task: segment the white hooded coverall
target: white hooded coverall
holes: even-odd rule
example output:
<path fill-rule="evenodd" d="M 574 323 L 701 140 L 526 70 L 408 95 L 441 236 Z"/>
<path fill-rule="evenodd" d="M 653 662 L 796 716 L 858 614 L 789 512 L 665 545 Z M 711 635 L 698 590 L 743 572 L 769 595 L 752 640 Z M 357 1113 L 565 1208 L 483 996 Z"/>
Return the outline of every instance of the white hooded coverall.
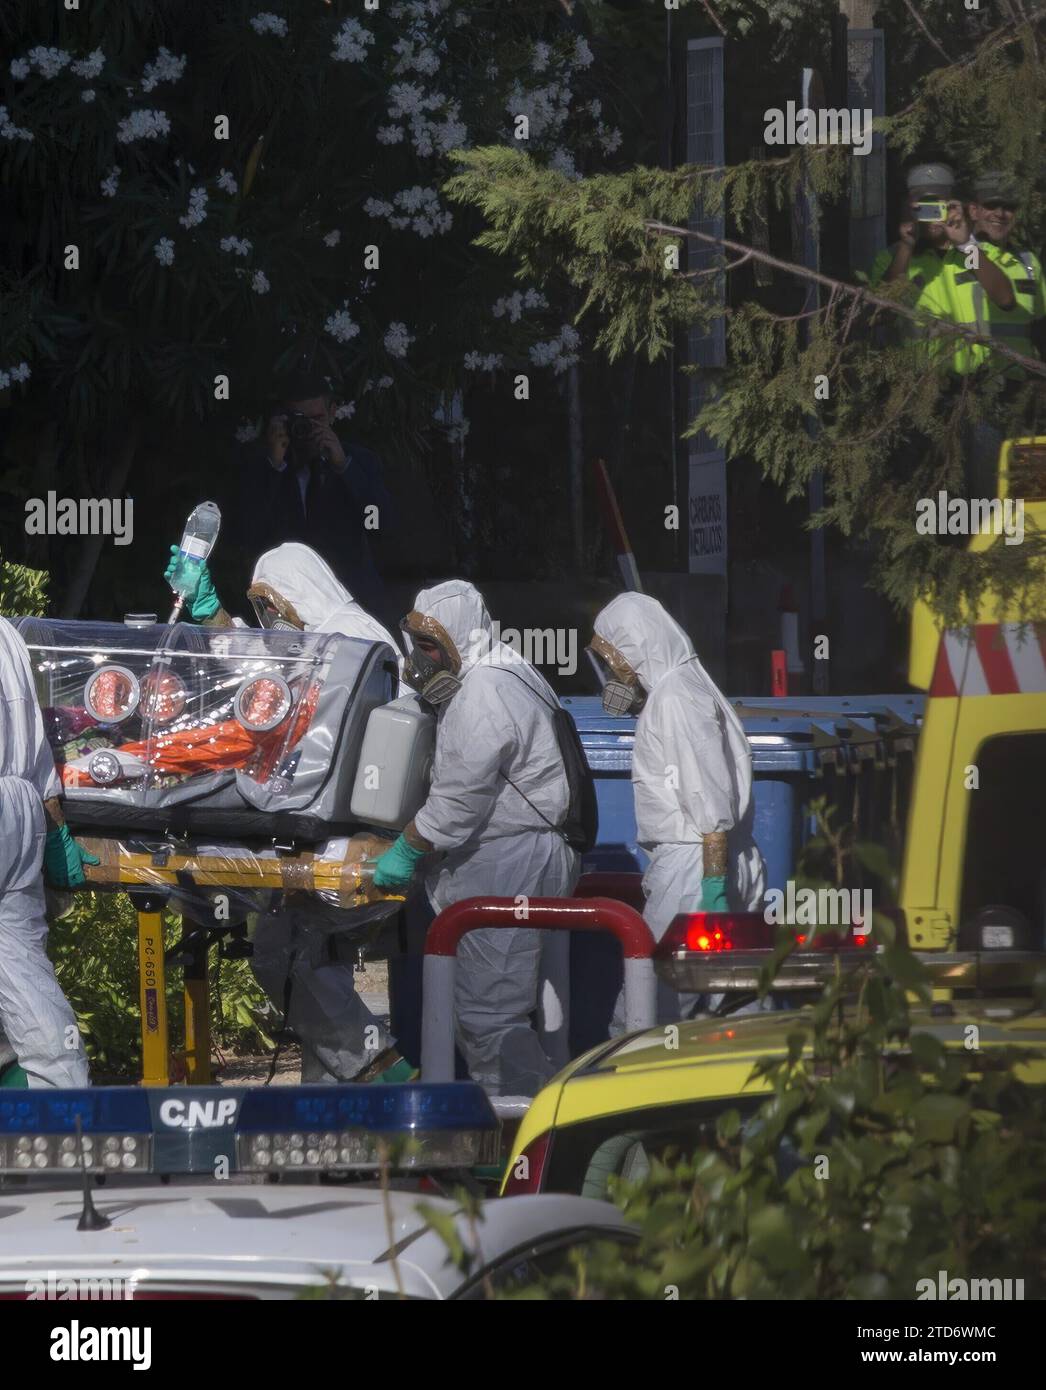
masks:
<path fill-rule="evenodd" d="M 274 1004 L 283 1010 L 288 973 L 292 978 L 288 1024 L 302 1041 L 302 1082 L 348 1082 L 393 1044 L 393 1039 L 357 995 L 353 964 L 330 958 L 330 932 L 318 929 L 315 909 L 283 907 L 260 917 L 254 937 L 253 971 Z M 263 554 L 256 563 L 251 583 L 265 582 L 293 606 L 308 631 L 339 634 L 388 644 L 402 662 L 401 648 L 392 635 L 356 602 L 323 559 L 306 545 L 291 541 Z M 410 688 L 400 683 L 399 694 L 410 694 Z"/>
<path fill-rule="evenodd" d="M 456 901 L 479 896 L 571 896 L 579 874 L 579 857 L 556 830 L 569 808 L 569 789 L 552 722 L 556 696 L 535 669 L 505 643 L 493 642 L 490 617 L 480 593 L 469 582 L 453 580 L 417 594 L 415 610 L 435 619 L 450 636 L 461 658 L 461 688 L 440 708 L 431 789 L 414 822 L 418 833 L 445 854 L 430 867 L 425 884 L 436 913 Z M 554 1070 L 529 1022 L 537 1004 L 541 945 L 540 931 L 524 927 L 484 929 L 468 933 L 459 944 L 455 1001 L 458 1041 L 472 1077 L 496 1095 L 534 1095 Z"/>
<path fill-rule="evenodd" d="M 737 910 L 763 910 L 765 864 L 753 838 L 752 763 L 750 745 L 738 716 L 702 666 L 685 631 L 651 596 L 628 592 L 613 600 L 595 619 L 595 631 L 622 654 L 649 694 L 636 722 L 632 769 L 638 842 L 652 857 L 642 883 L 647 898 L 643 916 L 659 941 L 677 913 L 701 910 L 704 833 L 728 833 L 728 893 Z M 711 1008 L 720 996 L 686 995 L 659 985 L 659 1022 L 684 1018 L 703 997 Z M 622 1001 L 619 997 L 614 1031 L 622 1031 Z"/>
<path fill-rule="evenodd" d="M 74 1014 L 61 989 L 46 951 L 47 934 L 42 864 L 47 829 L 43 801 L 60 795 L 61 789 L 36 696 L 27 649 L 10 623 L 0 618 L 0 1023 L 32 1087 L 76 1088 L 89 1085 L 87 1061 Z"/>

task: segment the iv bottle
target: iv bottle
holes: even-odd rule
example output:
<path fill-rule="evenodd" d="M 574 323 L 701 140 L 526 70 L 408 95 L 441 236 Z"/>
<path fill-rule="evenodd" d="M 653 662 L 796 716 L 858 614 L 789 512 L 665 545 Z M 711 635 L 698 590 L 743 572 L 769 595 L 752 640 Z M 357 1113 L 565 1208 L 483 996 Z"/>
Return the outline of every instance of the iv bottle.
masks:
<path fill-rule="evenodd" d="M 181 541 L 174 574 L 170 582 L 172 588 L 182 599 L 194 590 L 199 571 L 209 556 L 217 539 L 221 522 L 221 511 L 215 503 L 208 501 L 200 504 L 195 508 L 187 520 Z"/>

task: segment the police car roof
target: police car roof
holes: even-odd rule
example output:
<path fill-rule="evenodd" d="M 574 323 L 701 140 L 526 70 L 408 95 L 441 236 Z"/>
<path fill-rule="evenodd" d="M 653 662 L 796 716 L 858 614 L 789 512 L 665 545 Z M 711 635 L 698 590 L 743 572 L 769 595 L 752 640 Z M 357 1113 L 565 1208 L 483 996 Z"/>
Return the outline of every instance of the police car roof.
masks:
<path fill-rule="evenodd" d="M 453 1200 L 393 1190 L 385 1201 L 379 1189 L 360 1187 L 308 1187 L 268 1184 L 238 1185 L 213 1181 L 96 1190 L 95 1205 L 112 1223 L 106 1230 L 79 1232 L 76 1227 L 81 1201 L 76 1191 L 0 1190 L 4 1237 L 0 1259 L 0 1295 L 24 1294 L 28 1280 L 108 1278 L 135 1282 L 143 1292 L 158 1285 L 255 1297 L 287 1297 L 304 1288 L 324 1286 L 334 1276 L 341 1284 L 396 1295 L 398 1278 L 407 1297 L 439 1299 L 451 1296 L 466 1280 L 449 1259 L 446 1246 L 418 1208 L 421 1201 L 456 1218 L 457 1231 L 466 1248 L 479 1248 L 487 1265 L 538 1239 L 579 1230 L 626 1234 L 632 1229 L 613 1205 L 584 1198 L 550 1195 L 486 1201 L 474 1234 Z"/>

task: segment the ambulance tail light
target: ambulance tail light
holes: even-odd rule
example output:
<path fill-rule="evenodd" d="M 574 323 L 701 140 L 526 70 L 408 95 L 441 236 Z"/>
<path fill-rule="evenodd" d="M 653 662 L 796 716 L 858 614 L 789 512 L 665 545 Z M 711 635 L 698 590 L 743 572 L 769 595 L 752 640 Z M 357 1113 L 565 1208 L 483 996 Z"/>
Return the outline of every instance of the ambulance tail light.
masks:
<path fill-rule="evenodd" d="M 532 1195 L 541 1192 L 543 1176 L 546 1170 L 552 1142 L 552 1131 L 546 1131 L 529 1143 L 511 1164 L 502 1191 L 502 1197 L 518 1195 Z"/>
<path fill-rule="evenodd" d="M 777 943 L 779 932 L 790 930 L 795 932 L 798 950 L 830 950 L 871 947 L 870 935 L 863 931 L 863 923 L 837 928 L 802 927 L 784 928 L 766 920 L 761 913 L 712 913 L 698 912 L 677 915 L 655 950 L 655 959 L 668 957 L 682 951 L 709 954 L 731 952 L 772 951 Z"/>

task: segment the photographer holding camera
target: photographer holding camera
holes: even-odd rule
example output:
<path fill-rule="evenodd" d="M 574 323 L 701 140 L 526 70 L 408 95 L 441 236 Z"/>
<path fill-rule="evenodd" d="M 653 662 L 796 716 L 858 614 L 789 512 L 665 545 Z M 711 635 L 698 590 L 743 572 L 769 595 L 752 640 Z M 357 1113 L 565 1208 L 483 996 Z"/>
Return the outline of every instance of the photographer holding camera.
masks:
<path fill-rule="evenodd" d="M 285 383 L 260 439 L 249 451 L 241 477 L 240 516 L 243 526 L 243 542 L 255 552 L 291 541 L 302 541 L 322 556 L 352 595 L 369 609 L 382 608 L 382 582 L 374 562 L 370 541 L 378 528 L 384 534 L 392 524 L 393 504 L 381 477 L 380 463 L 375 453 L 354 444 L 343 445 L 334 431 L 333 403 L 327 382 L 300 373 Z"/>

